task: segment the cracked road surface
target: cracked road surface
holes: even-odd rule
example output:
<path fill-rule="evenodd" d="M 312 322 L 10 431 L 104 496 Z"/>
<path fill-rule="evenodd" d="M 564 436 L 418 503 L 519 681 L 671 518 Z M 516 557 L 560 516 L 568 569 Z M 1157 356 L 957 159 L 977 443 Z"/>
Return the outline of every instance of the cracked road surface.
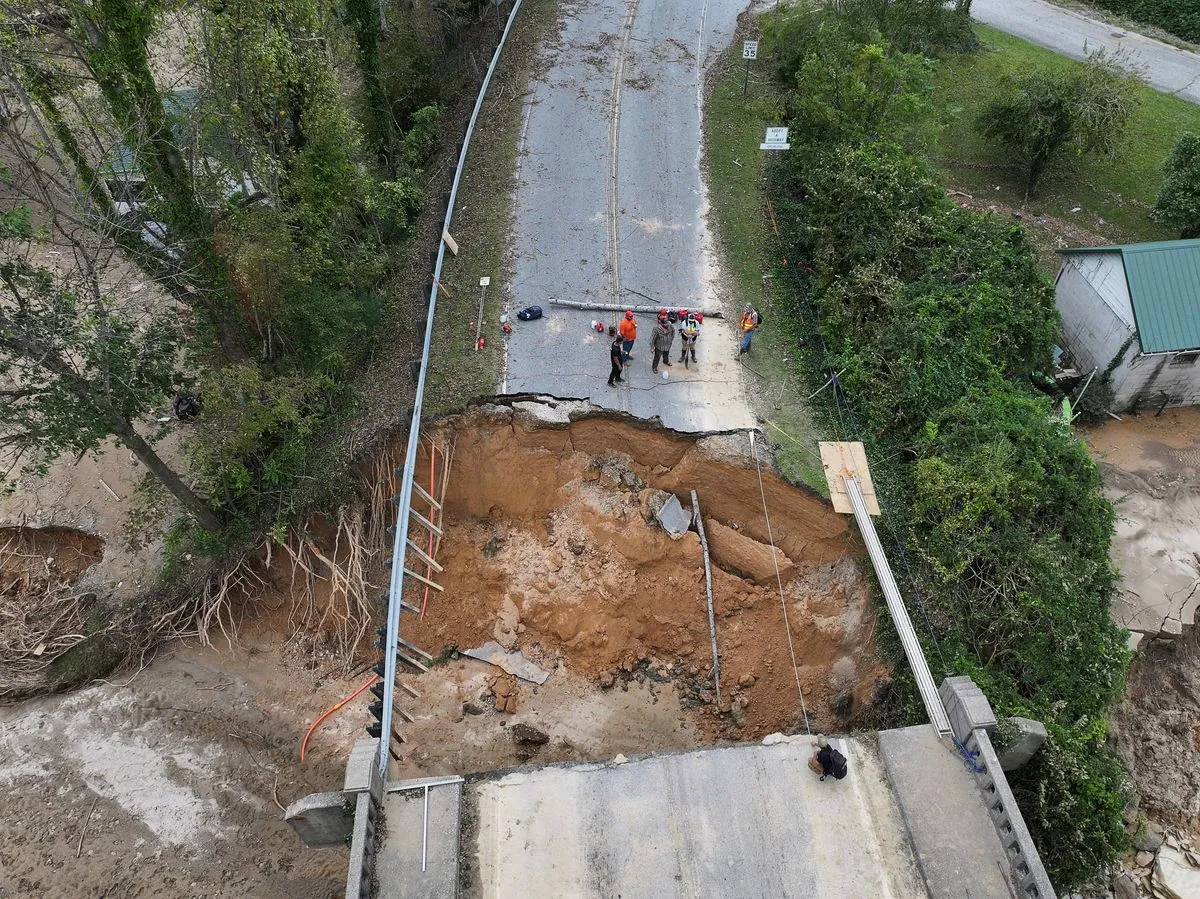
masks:
<path fill-rule="evenodd" d="M 972 18 L 1018 37 L 1070 57 L 1082 60 L 1087 50 L 1104 47 L 1114 50 L 1123 48 L 1132 53 L 1136 63 L 1145 67 L 1144 80 L 1157 89 L 1175 94 L 1192 102 L 1200 102 L 1200 55 L 1054 5 L 1044 0 L 973 0 Z"/>
<path fill-rule="evenodd" d="M 685 431 L 713 431 L 754 426 L 736 346 L 736 310 L 721 297 L 713 240 L 707 224 L 708 199 L 701 171 L 701 111 L 704 68 L 730 41 L 745 0 L 570 0 L 560 5 L 561 31 L 539 49 L 548 71 L 534 82 L 525 110 L 514 211 L 513 310 L 540 304 L 546 317 L 534 322 L 513 321 L 501 391 L 583 398 Z M 551 305 L 551 298 L 597 303 L 650 304 L 627 288 L 654 298 L 656 306 L 725 308 L 728 319 L 706 318 L 698 344 L 699 365 L 688 370 L 678 363 L 679 339 L 674 342 L 668 378 L 650 373 L 653 315 L 638 316 L 639 334 L 623 387 L 607 387 L 609 338 L 589 328 L 593 320 L 616 325 L 618 313 L 573 310 Z"/>

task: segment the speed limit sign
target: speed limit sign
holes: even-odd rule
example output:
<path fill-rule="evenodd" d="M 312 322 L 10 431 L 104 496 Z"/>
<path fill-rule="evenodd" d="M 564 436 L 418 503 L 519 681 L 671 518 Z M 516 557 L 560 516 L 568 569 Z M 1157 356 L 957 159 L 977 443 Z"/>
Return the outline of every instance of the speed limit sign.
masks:
<path fill-rule="evenodd" d="M 750 60 L 754 60 L 757 58 L 758 44 L 758 40 L 745 40 L 743 46 L 743 59 Z"/>

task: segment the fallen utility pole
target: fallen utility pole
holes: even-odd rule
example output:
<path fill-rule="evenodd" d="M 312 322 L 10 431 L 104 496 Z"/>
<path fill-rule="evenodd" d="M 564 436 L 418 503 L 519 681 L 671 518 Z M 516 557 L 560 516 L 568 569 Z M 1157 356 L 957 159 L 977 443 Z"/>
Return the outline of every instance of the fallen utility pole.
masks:
<path fill-rule="evenodd" d="M 629 305 L 598 303 L 587 303 L 567 300 L 549 299 L 550 304 L 581 310 L 596 311 L 622 312 L 626 310 L 641 314 L 657 315 L 662 308 L 677 309 L 682 307 L 669 305 L 663 306 Z M 724 313 L 720 310 L 689 309 L 689 311 L 698 312 L 706 318 L 724 318 Z"/>
<path fill-rule="evenodd" d="M 696 491 L 692 489 L 691 494 L 693 517 L 701 540 L 706 584 L 707 610 L 713 660 L 713 667 L 717 706 L 719 711 L 722 707 L 722 697 L 720 685 L 720 675 L 718 651 L 715 630 L 715 621 L 713 603 L 713 591 L 709 551 Z"/>

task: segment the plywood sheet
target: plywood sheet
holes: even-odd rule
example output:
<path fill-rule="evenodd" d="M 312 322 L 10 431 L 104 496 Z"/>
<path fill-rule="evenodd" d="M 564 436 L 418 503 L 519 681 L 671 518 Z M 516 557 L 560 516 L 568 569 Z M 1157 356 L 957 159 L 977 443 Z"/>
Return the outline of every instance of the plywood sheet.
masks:
<path fill-rule="evenodd" d="M 869 514 L 879 516 L 880 510 L 862 442 L 819 442 L 819 448 L 834 510 L 843 514 L 852 514 L 853 510 L 843 479 L 847 475 L 855 477 L 863 495 Z"/>

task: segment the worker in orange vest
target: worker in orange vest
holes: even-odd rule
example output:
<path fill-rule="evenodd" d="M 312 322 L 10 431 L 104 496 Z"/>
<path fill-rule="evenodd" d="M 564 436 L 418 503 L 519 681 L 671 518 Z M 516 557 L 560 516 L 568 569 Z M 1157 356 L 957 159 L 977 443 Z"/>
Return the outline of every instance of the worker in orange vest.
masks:
<path fill-rule="evenodd" d="M 628 361 L 631 357 L 631 353 L 637 334 L 637 328 L 633 312 L 627 309 L 619 326 L 619 334 L 622 340 L 623 360 Z"/>

